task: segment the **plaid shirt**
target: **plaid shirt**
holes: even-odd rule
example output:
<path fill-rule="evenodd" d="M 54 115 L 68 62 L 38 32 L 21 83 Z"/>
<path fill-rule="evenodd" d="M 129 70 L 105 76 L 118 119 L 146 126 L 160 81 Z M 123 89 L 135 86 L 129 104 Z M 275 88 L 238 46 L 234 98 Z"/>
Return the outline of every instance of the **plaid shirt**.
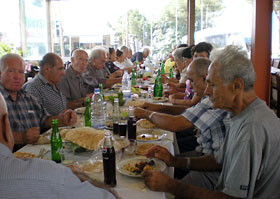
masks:
<path fill-rule="evenodd" d="M 40 72 L 37 76 L 30 81 L 26 83 L 23 87 L 27 92 L 36 97 L 39 103 L 40 104 L 45 107 L 48 112 L 52 115 L 56 115 L 60 113 L 63 110 L 67 108 L 67 102 L 66 98 L 58 88 L 55 88 L 50 84 L 48 82 L 43 76 Z"/>
<path fill-rule="evenodd" d="M 108 71 L 103 69 L 99 70 L 98 70 L 94 68 L 90 65 L 88 65 L 85 70 L 85 71 L 82 75 L 83 79 L 85 83 L 88 87 L 88 93 L 93 92 L 94 88 L 97 88 L 99 83 L 102 83 L 104 85 L 106 81 L 106 76 L 105 71 Z"/>
<path fill-rule="evenodd" d="M 45 120 L 49 115 L 46 110 L 46 109 L 41 106 L 34 97 L 30 95 L 22 89 L 18 92 L 16 101 L 15 102 L 1 83 L 0 85 L 0 90 L 6 102 L 8 110 L 8 116 L 10 124 L 12 130 L 18 132 L 23 132 L 27 131 L 27 129 L 34 127 L 39 127 L 43 124 Z"/>
<path fill-rule="evenodd" d="M 205 97 L 196 105 L 187 109 L 182 115 L 197 127 L 200 131 L 200 135 L 196 141 L 200 144 L 201 152 L 207 154 L 212 154 L 218 150 L 221 146 L 224 140 L 227 131 L 231 123 L 230 116 L 229 112 L 219 109 L 212 110 L 212 104 L 208 97 Z"/>

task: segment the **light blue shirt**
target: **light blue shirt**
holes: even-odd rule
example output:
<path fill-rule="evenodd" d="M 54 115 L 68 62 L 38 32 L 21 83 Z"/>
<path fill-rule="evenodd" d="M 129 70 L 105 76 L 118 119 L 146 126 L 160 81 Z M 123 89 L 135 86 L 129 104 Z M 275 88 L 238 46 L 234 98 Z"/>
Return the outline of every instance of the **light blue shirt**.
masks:
<path fill-rule="evenodd" d="M 99 188 L 95 187 L 88 182 L 82 182 L 73 174 L 69 168 L 63 166 L 47 160 L 37 159 L 24 159 L 24 160 L 15 158 L 9 149 L 4 145 L 0 143 L 0 166 L 1 170 L 0 177 L 0 198 L 11 199 L 28 199 L 26 198 L 54 199 L 58 198 L 65 199 L 107 199 L 111 199 L 115 197 L 109 192 Z"/>

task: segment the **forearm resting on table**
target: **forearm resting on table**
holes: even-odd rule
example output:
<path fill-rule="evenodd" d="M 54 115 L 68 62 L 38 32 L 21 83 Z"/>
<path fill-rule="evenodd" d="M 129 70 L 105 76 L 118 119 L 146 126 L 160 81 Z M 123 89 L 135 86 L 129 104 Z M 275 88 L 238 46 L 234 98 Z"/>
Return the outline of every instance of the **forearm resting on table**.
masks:
<path fill-rule="evenodd" d="M 158 112 L 163 113 L 171 114 L 174 115 L 178 115 L 184 112 L 186 108 L 187 107 L 182 106 L 172 105 L 165 105 L 157 104 L 153 104 L 153 105 L 149 110 Z"/>
<path fill-rule="evenodd" d="M 22 132 L 18 132 L 12 131 L 14 138 L 15 144 L 25 144 L 24 141 L 24 133 Z"/>
<path fill-rule="evenodd" d="M 157 127 L 162 129 L 167 130 L 174 132 L 184 131 L 185 130 L 193 126 L 187 119 L 180 115 L 176 116 L 174 116 L 166 114 L 159 113 L 155 113 L 150 119 L 152 123 L 156 124 Z"/>
<path fill-rule="evenodd" d="M 111 188 L 107 186 L 102 182 L 98 181 L 91 178 L 89 176 L 82 172 L 83 173 L 75 173 L 76 176 L 83 182 L 83 181 L 87 181 L 93 185 L 97 187 L 108 191 L 112 193 L 116 198 L 117 199 L 121 198 L 119 196 L 114 190 L 110 189 Z"/>
<path fill-rule="evenodd" d="M 85 102 L 85 97 L 82 98 L 81 98 L 74 100 L 68 101 L 67 106 L 68 109 L 72 109 L 73 110 L 80 107 L 83 107 Z"/>
<path fill-rule="evenodd" d="M 110 79 L 106 79 L 105 86 L 103 87 L 108 88 L 109 88 L 113 86 L 113 85 L 117 83 L 121 83 L 122 79 L 123 78 L 114 78 Z"/>
<path fill-rule="evenodd" d="M 233 197 L 231 197 L 221 192 L 209 190 L 204 188 L 199 187 L 188 184 L 186 184 L 180 181 L 176 180 L 172 180 L 168 185 L 167 184 L 169 192 L 176 196 L 176 199 L 182 198 L 195 199 L 233 199 Z"/>

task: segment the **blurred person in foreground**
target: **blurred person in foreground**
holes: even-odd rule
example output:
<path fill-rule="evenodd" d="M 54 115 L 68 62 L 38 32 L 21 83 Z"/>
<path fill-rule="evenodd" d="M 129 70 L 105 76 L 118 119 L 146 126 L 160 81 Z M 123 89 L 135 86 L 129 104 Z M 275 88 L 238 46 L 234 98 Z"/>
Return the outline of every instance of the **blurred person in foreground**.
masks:
<path fill-rule="evenodd" d="M 107 57 L 106 56 L 107 52 L 104 48 L 98 47 L 92 50 L 89 56 L 89 61 L 88 65 L 85 70 L 86 71 L 82 74 L 84 82 L 87 85 L 88 91 L 92 92 L 95 88 L 97 88 L 100 83 L 103 84 L 104 87 L 108 88 L 117 83 L 121 83 L 122 78 L 117 76 L 122 76 L 123 71 L 122 70 L 118 70 L 110 75 L 114 75 L 108 77 L 109 74 L 104 74 L 104 70 L 106 61 L 107 61 Z"/>
<path fill-rule="evenodd" d="M 136 117 L 140 119 L 147 119 L 153 123 L 159 128 L 177 133 L 176 134 L 178 145 L 181 153 L 194 150 L 200 155 L 207 154 L 212 154 L 219 149 L 224 139 L 226 131 L 226 127 L 231 123 L 227 120 L 229 116 L 228 112 L 221 110 L 213 110 L 209 97 L 205 97 L 204 91 L 206 87 L 205 79 L 207 74 L 208 67 L 211 63 L 209 59 L 202 58 L 195 60 L 188 66 L 187 73 L 192 85 L 194 91 L 202 100 L 194 106 L 186 109 L 186 107 L 170 105 L 164 105 L 145 103 L 142 108 L 136 108 L 134 112 Z M 200 130 L 200 135 L 198 138 L 194 136 L 192 130 L 195 127 Z"/>
<path fill-rule="evenodd" d="M 60 126 L 66 126 L 74 124 L 76 121 L 76 116 L 72 110 L 66 110 L 62 111 L 57 115 L 51 116 L 43 105 L 39 103 L 36 98 L 28 93 L 22 89 L 24 82 L 25 75 L 24 74 L 25 68 L 25 64 L 23 59 L 18 54 L 9 53 L 1 57 L 0 62 L 0 90 L 6 102 L 9 113 L 9 119 L 14 138 L 15 138 L 15 146 L 14 151 L 20 148 L 26 144 L 32 144 L 36 142 L 39 138 L 40 134 L 40 130 L 47 129 L 52 126 L 51 121 L 52 119 L 57 118 Z"/>
<path fill-rule="evenodd" d="M 86 97 L 91 97 L 87 91 L 82 78 L 82 74 L 84 71 L 88 63 L 88 55 L 86 51 L 78 49 L 77 49 L 72 52 L 71 62 L 72 64 L 65 70 L 65 74 L 60 81 L 57 86 L 62 92 L 66 98 L 68 102 L 67 103 L 67 107 L 73 109 L 81 107 L 85 105 L 85 101 Z"/>
<path fill-rule="evenodd" d="M 72 199 L 76 198 L 85 199 L 90 199 L 94 198 L 99 199 L 109 199 L 118 198 L 117 194 L 103 185 L 90 178 L 85 174 L 76 168 L 73 167 L 73 172 L 68 168 L 60 164 L 56 164 L 55 162 L 38 158 L 30 159 L 32 158 L 20 159 L 13 156 L 12 151 L 14 144 L 14 138 L 9 123 L 7 109 L 5 101 L 1 93 L 0 94 L 0 166 L 1 170 L 0 177 L 0 192 L 1 198 L 19 199 L 32 198 L 59 198 Z"/>
<path fill-rule="evenodd" d="M 212 107 L 215 109 L 220 108 L 232 112 L 232 124 L 226 135 L 225 141 L 220 149 L 215 154 L 202 157 L 181 159 L 175 158 L 167 151 L 160 147 L 155 147 L 148 151 L 146 155 L 150 158 L 155 157 L 159 158 L 166 162 L 169 166 L 181 167 L 190 169 L 192 171 L 181 181 L 177 181 L 158 171 L 153 172 L 144 172 L 145 183 L 153 190 L 158 191 L 170 192 L 178 198 L 188 198 L 192 199 L 197 198 L 206 199 L 229 198 L 264 198 L 275 199 L 280 198 L 279 183 L 280 185 L 280 153 L 278 153 L 280 138 L 280 121 L 272 110 L 267 106 L 265 102 L 259 99 L 256 95 L 253 88 L 256 77 L 254 69 L 245 52 L 238 47 L 234 46 L 228 46 L 224 49 L 212 54 L 211 58 L 212 62 L 208 72 L 206 93 L 212 102 Z M 212 171 L 220 171 L 220 175 L 214 176 Z"/>

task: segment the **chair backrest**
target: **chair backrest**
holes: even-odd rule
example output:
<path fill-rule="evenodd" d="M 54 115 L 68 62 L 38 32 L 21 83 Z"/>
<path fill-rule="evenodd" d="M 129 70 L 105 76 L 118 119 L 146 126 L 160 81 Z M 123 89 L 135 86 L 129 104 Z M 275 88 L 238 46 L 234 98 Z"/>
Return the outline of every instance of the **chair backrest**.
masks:
<path fill-rule="evenodd" d="M 279 68 L 280 68 L 280 59 L 278 58 L 274 58 L 272 61 L 272 67 Z"/>

